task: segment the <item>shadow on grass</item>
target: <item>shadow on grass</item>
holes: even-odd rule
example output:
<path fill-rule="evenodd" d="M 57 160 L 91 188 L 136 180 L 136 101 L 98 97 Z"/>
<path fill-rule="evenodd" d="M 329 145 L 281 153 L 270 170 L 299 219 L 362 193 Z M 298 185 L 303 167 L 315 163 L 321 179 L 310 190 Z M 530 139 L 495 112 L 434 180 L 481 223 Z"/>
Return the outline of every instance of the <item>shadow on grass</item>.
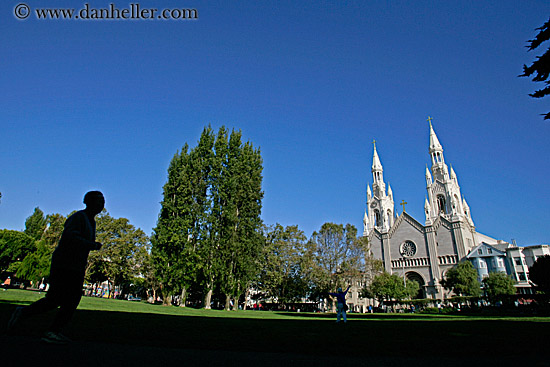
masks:
<path fill-rule="evenodd" d="M 413 321 L 403 317 L 396 320 L 349 320 L 347 324 L 336 324 L 333 320 L 317 319 L 258 319 L 169 315 L 123 312 L 82 310 L 78 309 L 66 333 L 77 341 L 182 349 L 217 350 L 251 352 L 275 352 L 333 356 L 343 355 L 354 356 L 397 356 L 404 357 L 415 356 L 428 347 L 430 356 L 456 357 L 457 351 L 467 351 L 469 356 L 486 356 L 487 351 L 498 349 L 501 356 L 528 354 L 543 355 L 546 351 L 547 336 L 550 324 L 545 322 L 532 322 L 459 320 L 451 322 L 433 320 L 423 321 Z M 15 336 L 40 336 L 50 323 L 55 312 L 37 316 L 22 321 L 15 331 Z M 0 322 L 5 326 L 15 306 L 0 301 Z M 512 342 L 529 339 L 529 343 L 515 343 L 513 348 L 502 348 Z M 473 348 L 477 345 L 484 348 Z"/>

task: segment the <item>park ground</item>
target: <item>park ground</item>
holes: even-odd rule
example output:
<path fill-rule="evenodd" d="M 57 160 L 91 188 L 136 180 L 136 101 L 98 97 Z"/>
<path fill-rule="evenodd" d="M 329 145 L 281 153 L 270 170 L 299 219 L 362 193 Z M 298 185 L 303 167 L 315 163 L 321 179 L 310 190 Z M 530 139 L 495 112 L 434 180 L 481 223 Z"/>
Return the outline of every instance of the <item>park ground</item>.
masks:
<path fill-rule="evenodd" d="M 75 341 L 68 345 L 47 345 L 39 341 L 54 313 L 23 320 L 12 334 L 6 335 L 3 329 L 16 305 L 27 304 L 45 295 L 23 290 L 0 291 L 0 341 L 2 348 L 0 366 L 112 366 L 211 366 L 388 366 L 550 366 L 550 317 L 513 317 L 499 316 L 485 317 L 407 314 L 349 314 L 348 324 L 336 324 L 334 314 L 286 313 L 260 311 L 237 311 L 233 312 L 172 307 L 135 302 L 84 297 L 66 334 Z"/>

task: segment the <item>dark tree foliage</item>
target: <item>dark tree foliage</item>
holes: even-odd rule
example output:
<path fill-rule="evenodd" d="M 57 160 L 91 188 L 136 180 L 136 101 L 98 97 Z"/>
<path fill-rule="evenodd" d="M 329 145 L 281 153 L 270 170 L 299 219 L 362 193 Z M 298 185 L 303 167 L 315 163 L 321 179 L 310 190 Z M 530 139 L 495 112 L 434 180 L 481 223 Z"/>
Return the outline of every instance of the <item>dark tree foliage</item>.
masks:
<path fill-rule="evenodd" d="M 451 289 L 456 295 L 471 296 L 479 296 L 481 292 L 480 284 L 477 278 L 478 276 L 477 272 L 473 266 L 469 261 L 463 261 L 454 267 L 448 270 L 445 277 L 440 283 L 447 289 Z"/>
<path fill-rule="evenodd" d="M 270 298 L 281 304 L 292 302 L 299 302 L 307 295 L 309 288 L 307 273 L 307 269 L 304 269 L 307 239 L 303 231 L 299 230 L 297 226 L 284 226 L 277 224 L 269 227 L 264 227 L 264 237 L 265 243 L 260 261 L 261 265 L 258 281 L 256 287 L 262 294 L 266 298 Z"/>
<path fill-rule="evenodd" d="M 492 272 L 487 275 L 483 280 L 483 287 L 489 299 L 494 302 L 494 301 L 499 300 L 503 296 L 514 295 L 516 292 L 512 278 L 508 275 L 502 272 Z"/>
<path fill-rule="evenodd" d="M 550 295 L 550 255 L 546 255 L 538 258 L 535 262 L 529 269 L 529 277 L 531 281 L 536 285 L 538 290 Z"/>
<path fill-rule="evenodd" d="M 384 272 L 374 277 L 373 282 L 362 290 L 362 295 L 371 298 L 375 298 L 380 302 L 393 300 L 400 301 L 404 299 L 412 299 L 418 292 L 420 288 L 418 282 L 409 280 L 407 281 L 397 274 L 390 274 L 384 271 Z"/>
<path fill-rule="evenodd" d="M 527 77 L 534 75 L 532 81 L 537 82 L 544 82 L 545 87 L 529 95 L 534 98 L 541 98 L 550 94 L 550 80 L 548 80 L 550 73 L 550 45 L 542 56 L 538 56 L 537 58 L 529 67 L 525 65 L 523 67 L 523 74 L 519 77 Z M 534 50 L 540 46 L 544 42 L 550 40 L 550 18 L 542 27 L 535 29 L 539 31 L 535 39 L 528 41 L 529 45 L 527 47 L 529 51 Z M 543 115 L 545 120 L 550 118 L 550 112 Z"/>
<path fill-rule="evenodd" d="M 0 230 L 0 272 L 7 270 L 13 264 L 22 262 L 26 256 L 36 250 L 35 241 L 32 237 L 22 232 L 11 230 Z"/>
<path fill-rule="evenodd" d="M 215 288 L 226 295 L 226 308 L 232 299 L 239 297 L 255 277 L 262 241 L 260 212 L 263 193 L 261 189 L 262 177 L 262 160 L 258 149 L 254 149 L 249 142 L 243 144 L 240 131 L 232 131 L 230 135 L 223 126 L 215 135 L 209 126 L 204 129 L 196 147 L 191 149 L 186 144 L 181 152 L 174 156 L 168 169 L 168 180 L 164 187 L 164 196 L 158 221 L 152 240 L 152 255 L 164 300 L 167 305 L 172 297 L 180 293 L 183 306 L 189 289 L 203 288 L 204 292 L 204 308 L 210 308 L 211 298 Z"/>
<path fill-rule="evenodd" d="M 36 240 L 40 240 L 45 232 L 47 224 L 47 220 L 42 210 L 38 207 L 36 207 L 32 215 L 27 218 L 25 222 L 25 228 L 24 232 L 28 235 L 32 237 Z"/>
<path fill-rule="evenodd" d="M 44 240 L 36 241 L 36 250 L 26 256 L 17 269 L 17 276 L 28 281 L 32 281 L 38 283 L 48 278 L 50 273 L 51 255 L 53 251 L 49 248 Z"/>

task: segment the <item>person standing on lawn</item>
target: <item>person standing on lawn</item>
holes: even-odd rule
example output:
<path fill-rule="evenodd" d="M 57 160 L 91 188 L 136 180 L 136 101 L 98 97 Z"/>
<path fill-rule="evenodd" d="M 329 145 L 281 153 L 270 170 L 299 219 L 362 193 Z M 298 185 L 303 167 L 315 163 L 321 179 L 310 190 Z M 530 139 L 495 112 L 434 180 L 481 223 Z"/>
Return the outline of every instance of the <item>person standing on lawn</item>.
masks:
<path fill-rule="evenodd" d="M 346 289 L 346 291 L 342 291 L 342 288 L 338 288 L 338 289 L 337 293 L 328 293 L 332 296 L 333 296 L 337 298 L 337 321 L 335 322 L 339 323 L 342 316 L 343 316 L 343 320 L 345 324 L 347 321 L 347 317 L 346 313 L 347 309 L 346 299 L 346 295 L 350 288 L 350 286 Z"/>
<path fill-rule="evenodd" d="M 12 330 L 20 319 L 52 310 L 59 307 L 58 311 L 51 326 L 41 340 L 48 343 L 63 344 L 70 342 L 69 338 L 61 334 L 62 329 L 69 323 L 81 299 L 86 266 L 89 252 L 93 250 L 99 250 L 103 244 L 95 241 L 96 229 L 95 216 L 103 210 L 105 202 L 103 194 L 98 191 L 91 191 L 85 194 L 83 202 L 87 207 L 83 210 L 77 211 L 66 220 L 61 238 L 58 245 L 52 255 L 49 282 L 50 286 L 45 297 L 28 306 L 16 308 L 8 323 L 8 333 Z"/>

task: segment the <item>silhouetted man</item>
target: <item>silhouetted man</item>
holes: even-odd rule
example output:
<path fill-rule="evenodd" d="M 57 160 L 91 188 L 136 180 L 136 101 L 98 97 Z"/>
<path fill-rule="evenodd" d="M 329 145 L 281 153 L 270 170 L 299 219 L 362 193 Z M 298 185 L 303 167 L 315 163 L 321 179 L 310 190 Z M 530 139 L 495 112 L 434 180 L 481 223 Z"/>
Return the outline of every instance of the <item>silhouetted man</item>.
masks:
<path fill-rule="evenodd" d="M 49 343 L 64 344 L 71 340 L 61 334 L 62 329 L 66 326 L 72 317 L 81 299 L 85 272 L 89 251 L 98 250 L 103 246 L 99 242 L 95 242 L 96 227 L 95 216 L 103 210 L 105 202 L 103 194 L 98 191 L 90 191 L 83 197 L 86 208 L 75 213 L 66 220 L 61 238 L 58 245 L 52 255 L 49 281 L 50 287 L 45 297 L 26 307 L 17 307 L 8 323 L 8 331 L 12 330 L 15 324 L 22 318 L 48 311 L 59 307 L 57 314 L 49 330 L 41 340 Z"/>

